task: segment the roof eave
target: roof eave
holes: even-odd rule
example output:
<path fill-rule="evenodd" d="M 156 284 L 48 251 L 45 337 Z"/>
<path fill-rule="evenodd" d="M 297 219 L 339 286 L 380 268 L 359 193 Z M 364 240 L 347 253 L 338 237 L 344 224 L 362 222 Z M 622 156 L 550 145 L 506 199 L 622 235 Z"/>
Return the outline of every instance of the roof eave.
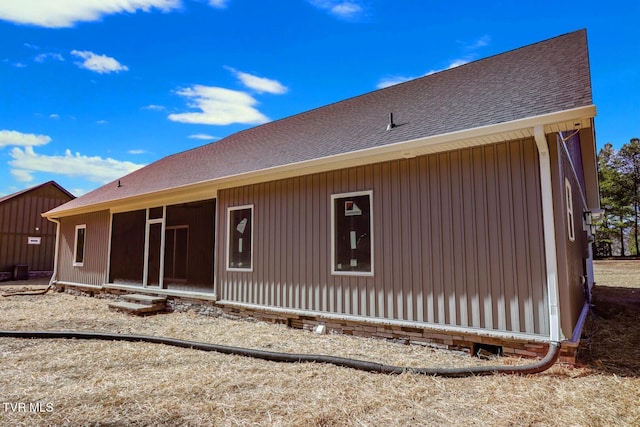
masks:
<path fill-rule="evenodd" d="M 150 193 L 64 210 L 58 209 L 44 213 L 43 217 L 52 218 L 65 217 L 103 210 L 120 211 L 133 210 L 156 205 L 182 203 L 216 197 L 218 189 L 228 188 L 351 167 L 402 158 L 407 158 L 439 152 L 532 137 L 534 126 L 544 126 L 545 134 L 591 127 L 597 110 L 593 104 L 581 107 L 505 122 L 416 139 L 314 159 L 216 178 Z"/>

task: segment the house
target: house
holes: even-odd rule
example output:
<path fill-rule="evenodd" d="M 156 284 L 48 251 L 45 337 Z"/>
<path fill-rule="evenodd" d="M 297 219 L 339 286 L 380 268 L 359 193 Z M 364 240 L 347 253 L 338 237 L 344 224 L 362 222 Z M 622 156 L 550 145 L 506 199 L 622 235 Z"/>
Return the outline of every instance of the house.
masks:
<path fill-rule="evenodd" d="M 21 279 L 28 278 L 30 269 L 33 275 L 50 275 L 53 269 L 56 228 L 54 224 L 42 218 L 41 214 L 73 199 L 75 197 L 53 180 L 40 185 L 0 198 L 0 280 Z"/>
<path fill-rule="evenodd" d="M 507 354 L 536 355 L 545 353 L 549 342 L 563 342 L 563 357 L 572 357 L 586 315 L 592 283 L 589 220 L 599 207 L 594 134 L 594 109 L 585 29 L 245 130 L 219 141 L 167 157 L 48 212 L 43 216 L 59 224 L 57 268 L 53 280 L 58 286 L 105 292 L 139 292 L 167 296 L 173 300 L 197 301 L 218 310 L 310 329 L 321 324 L 332 332 L 402 339 L 473 350 L 489 344 Z"/>

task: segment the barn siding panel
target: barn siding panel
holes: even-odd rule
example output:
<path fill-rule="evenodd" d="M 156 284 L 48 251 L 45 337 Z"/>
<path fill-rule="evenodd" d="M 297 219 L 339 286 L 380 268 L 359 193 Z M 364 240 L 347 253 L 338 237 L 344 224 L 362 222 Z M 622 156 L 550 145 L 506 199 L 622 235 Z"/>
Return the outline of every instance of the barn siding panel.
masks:
<path fill-rule="evenodd" d="M 537 151 L 534 141 L 529 139 L 405 159 L 219 191 L 220 216 L 218 225 L 224 245 L 218 248 L 220 295 L 223 300 L 295 309 L 535 334 L 548 333 L 545 271 L 543 245 Z M 373 229 L 374 277 L 331 275 L 331 194 L 373 190 Z M 226 271 L 227 207 L 254 203 L 254 263 L 252 272 Z"/>
<path fill-rule="evenodd" d="M 30 271 L 53 271 L 53 249 L 55 245 L 56 224 L 42 218 L 41 214 L 58 206 L 70 200 L 70 196 L 62 191 L 54 183 L 49 183 L 4 200 L 0 205 L 0 271 L 12 271 L 15 265 L 20 264 L 28 265 Z M 27 237 L 41 237 L 41 245 L 27 245 Z"/>

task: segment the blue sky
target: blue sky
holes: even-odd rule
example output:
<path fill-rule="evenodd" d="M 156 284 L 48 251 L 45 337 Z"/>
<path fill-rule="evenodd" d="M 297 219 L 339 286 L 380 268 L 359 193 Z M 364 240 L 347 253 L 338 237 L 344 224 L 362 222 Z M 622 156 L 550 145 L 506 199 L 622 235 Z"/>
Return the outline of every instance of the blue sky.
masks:
<path fill-rule="evenodd" d="M 588 33 L 598 148 L 611 141 L 617 148 L 640 134 L 640 4 L 639 0 L 504 2 L 397 0 L 0 0 L 0 197 L 53 179 L 77 196 L 165 156 L 216 140 L 242 129 L 295 114 L 392 84 L 490 56 L 586 27 Z"/>

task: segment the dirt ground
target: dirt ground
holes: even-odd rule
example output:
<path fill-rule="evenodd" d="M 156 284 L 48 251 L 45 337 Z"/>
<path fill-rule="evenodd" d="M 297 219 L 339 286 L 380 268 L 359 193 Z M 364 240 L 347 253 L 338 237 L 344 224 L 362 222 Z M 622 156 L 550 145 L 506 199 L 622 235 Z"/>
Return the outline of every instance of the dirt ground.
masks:
<path fill-rule="evenodd" d="M 523 377 L 505 376 L 446 379 L 409 374 L 382 375 L 319 364 L 285 364 L 153 344 L 72 340 L 32 340 L 0 338 L 0 425 L 119 425 L 310 426 L 525 425 L 618 426 L 640 426 L 640 322 L 640 261 L 597 261 L 595 267 L 594 306 L 587 323 L 579 353 L 580 367 L 558 365 L 541 374 Z M 457 366 L 528 363 L 517 359 L 503 358 L 487 361 L 425 347 L 336 335 L 320 335 L 266 323 L 209 318 L 190 313 L 174 313 L 141 318 L 107 310 L 107 300 L 48 292 L 40 296 L 0 297 L 1 330 L 89 330 L 156 335 L 287 352 L 337 355 L 405 366 Z M 46 288 L 46 282 L 9 282 L 0 285 L 0 294 L 24 288 Z"/>

